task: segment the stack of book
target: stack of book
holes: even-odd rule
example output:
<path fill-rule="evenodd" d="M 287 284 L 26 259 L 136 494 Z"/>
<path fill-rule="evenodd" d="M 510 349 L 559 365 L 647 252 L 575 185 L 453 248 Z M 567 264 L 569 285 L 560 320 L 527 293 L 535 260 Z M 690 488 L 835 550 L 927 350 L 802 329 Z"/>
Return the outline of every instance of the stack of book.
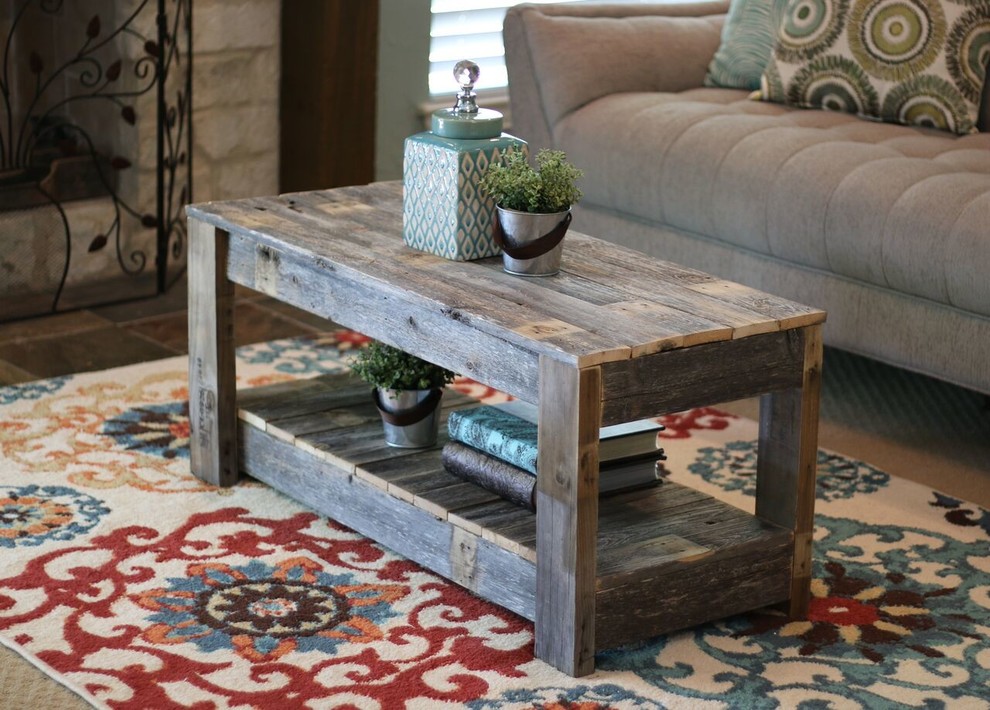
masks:
<path fill-rule="evenodd" d="M 442 461 L 447 470 L 458 477 L 475 483 L 519 505 L 534 511 L 538 451 L 537 408 L 519 400 L 507 402 L 451 412 L 448 419 L 449 441 L 442 449 Z M 664 427 L 654 420 L 644 420 L 601 428 L 599 436 L 599 494 L 607 494 L 655 485 L 666 475 L 663 449 L 658 447 L 658 434 Z"/>

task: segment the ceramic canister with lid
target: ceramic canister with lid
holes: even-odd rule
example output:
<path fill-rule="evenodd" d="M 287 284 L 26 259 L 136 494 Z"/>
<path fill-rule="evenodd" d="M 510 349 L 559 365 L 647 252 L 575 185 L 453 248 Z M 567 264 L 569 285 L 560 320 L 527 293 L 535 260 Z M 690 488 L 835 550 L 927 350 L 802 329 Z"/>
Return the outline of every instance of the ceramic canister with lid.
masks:
<path fill-rule="evenodd" d="M 490 164 L 501 160 L 502 155 L 511 150 L 526 150 L 526 142 L 503 132 L 503 117 L 500 112 L 478 107 L 473 87 L 479 75 L 479 67 L 471 61 L 461 61 L 454 67 L 454 76 L 461 88 L 454 107 L 434 111 L 431 117 L 431 130 L 408 137 L 404 145 L 403 179 L 404 185 L 403 210 L 403 239 L 408 246 L 454 260 L 465 261 L 494 256 L 500 253 L 492 235 L 495 206 L 492 200 L 480 191 L 479 182 Z"/>

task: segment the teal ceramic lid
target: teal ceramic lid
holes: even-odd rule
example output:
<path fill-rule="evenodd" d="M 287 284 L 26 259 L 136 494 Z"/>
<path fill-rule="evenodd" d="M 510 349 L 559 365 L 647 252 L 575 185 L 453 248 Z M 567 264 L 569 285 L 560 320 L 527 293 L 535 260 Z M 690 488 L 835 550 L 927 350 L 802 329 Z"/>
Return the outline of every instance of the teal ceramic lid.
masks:
<path fill-rule="evenodd" d="M 448 138 L 478 140 L 498 137 L 502 133 L 503 123 L 503 115 L 498 111 L 478 108 L 473 87 L 481 73 L 478 65 L 468 60 L 463 60 L 455 65 L 453 73 L 455 79 L 461 87 L 454 108 L 440 109 L 432 113 L 431 132 L 436 135 Z"/>

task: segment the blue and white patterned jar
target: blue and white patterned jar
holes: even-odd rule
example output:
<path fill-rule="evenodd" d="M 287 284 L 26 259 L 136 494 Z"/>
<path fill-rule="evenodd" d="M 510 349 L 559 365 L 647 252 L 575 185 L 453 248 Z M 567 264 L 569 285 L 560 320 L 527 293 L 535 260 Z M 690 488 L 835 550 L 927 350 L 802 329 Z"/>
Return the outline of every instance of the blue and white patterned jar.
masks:
<path fill-rule="evenodd" d="M 477 107 L 472 89 L 479 72 L 476 64 L 464 60 L 455 66 L 454 75 L 461 87 L 455 107 L 434 111 L 430 131 L 410 136 L 404 143 L 404 161 L 403 238 L 406 245 L 453 260 L 466 261 L 498 255 L 500 251 L 493 240 L 492 229 L 495 211 L 494 202 L 480 191 L 479 182 L 490 164 L 501 160 L 503 154 L 512 150 L 527 150 L 525 141 L 502 132 L 503 118 L 501 112 Z"/>

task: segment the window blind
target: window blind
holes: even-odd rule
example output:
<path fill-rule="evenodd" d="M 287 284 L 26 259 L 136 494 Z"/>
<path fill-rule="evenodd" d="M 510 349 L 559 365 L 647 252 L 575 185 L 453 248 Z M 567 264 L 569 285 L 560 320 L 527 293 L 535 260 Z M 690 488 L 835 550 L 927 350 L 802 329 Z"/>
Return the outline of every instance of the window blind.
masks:
<path fill-rule="evenodd" d="M 452 76 L 453 66 L 462 59 L 469 59 L 479 64 L 481 71 L 476 90 L 502 90 L 507 84 L 502 37 L 502 26 L 506 9 L 523 1 L 509 2 L 493 0 L 431 0 L 431 24 L 429 90 L 431 95 L 452 94 L 456 89 Z M 527 0 L 538 4 L 559 3 L 586 3 L 631 2 L 629 0 Z M 654 2 L 658 0 L 640 0 Z"/>

